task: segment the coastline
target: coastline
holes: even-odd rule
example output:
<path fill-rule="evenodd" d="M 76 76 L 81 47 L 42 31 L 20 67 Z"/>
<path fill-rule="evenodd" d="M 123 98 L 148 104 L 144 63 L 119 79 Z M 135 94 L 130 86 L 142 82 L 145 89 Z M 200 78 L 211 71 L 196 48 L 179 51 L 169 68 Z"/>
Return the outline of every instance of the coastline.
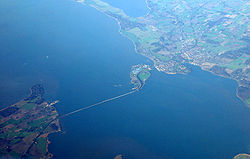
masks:
<path fill-rule="evenodd" d="M 242 153 L 237 155 L 232 159 L 241 159 L 241 157 L 242 157 L 246 159 L 250 158 L 250 155 L 245 153 Z M 246 157 L 247 158 L 245 158 L 245 157 Z"/>
<path fill-rule="evenodd" d="M 54 106 L 58 101 L 52 102 L 51 103 L 44 100 L 43 96 L 45 91 L 41 84 L 36 84 L 30 88 L 30 95 L 23 99 L 0 110 L 1 138 L 1 149 L 0 157 L 10 157 L 14 154 L 22 158 L 30 157 L 41 158 L 52 158 L 53 155 L 49 152 L 48 147 L 50 143 L 48 136 L 50 134 L 59 132 L 61 129 L 60 122 L 58 118 L 59 114 Z"/>
<path fill-rule="evenodd" d="M 137 46 L 134 41 L 122 33 L 121 30 L 122 30 L 121 27 L 120 21 L 116 18 L 111 16 L 100 10 L 96 7 L 93 5 L 89 5 L 94 8 L 100 12 L 113 19 L 118 23 L 119 27 L 118 31 L 122 36 L 127 38 L 128 39 L 133 42 L 135 52 L 149 59 L 153 62 L 154 68 L 156 68 L 158 72 L 163 72 L 169 75 L 173 75 L 178 74 L 175 72 L 168 72 L 159 70 L 156 65 L 157 62 L 151 57 L 139 52 L 137 48 Z M 200 67 L 201 70 L 209 72 L 217 76 L 218 76 L 229 79 L 236 81 L 238 85 L 235 90 L 236 90 L 236 97 L 238 97 L 246 106 L 246 107 L 250 108 L 250 104 L 246 103 L 243 98 L 239 96 L 238 87 L 239 89 L 240 85 L 239 81 L 234 79 L 230 77 L 222 76 L 224 75 L 219 75 L 215 73 L 210 70 L 205 69 L 205 68 L 200 65 L 196 65 L 192 63 L 188 63 L 194 66 L 196 66 Z M 140 16 L 136 18 L 148 16 L 150 13 L 152 9 L 150 8 L 148 4 L 148 0 L 145 0 L 146 6 L 149 10 L 145 15 L 146 16 Z M 77 0 L 77 2 L 84 4 L 84 0 Z M 184 73 L 182 74 L 186 75 L 189 73 Z M 120 10 L 125 13 L 121 8 Z"/>
<path fill-rule="evenodd" d="M 49 139 L 49 135 L 56 133 L 58 133 L 62 131 L 61 128 L 60 122 L 58 118 L 56 122 L 58 123 L 59 127 L 57 131 L 50 133 L 48 133 L 46 139 L 47 137 L 47 143 L 46 150 L 48 154 L 49 159 L 52 158 L 53 158 L 53 154 L 49 152 L 49 146 L 51 143 L 51 141 Z"/>
<path fill-rule="evenodd" d="M 195 65 L 193 66 L 198 66 L 199 67 L 204 71 L 212 73 L 214 75 L 225 78 L 225 79 L 229 79 L 233 81 L 236 81 L 238 86 L 235 88 L 236 92 L 236 94 L 235 94 L 237 98 L 238 98 L 244 103 L 246 107 L 250 108 L 250 104 L 247 104 L 242 97 L 239 96 L 239 92 L 238 88 L 241 86 L 238 80 L 236 80 L 230 77 L 222 76 L 224 75 L 219 75 L 211 71 L 204 68 L 199 65 Z"/>

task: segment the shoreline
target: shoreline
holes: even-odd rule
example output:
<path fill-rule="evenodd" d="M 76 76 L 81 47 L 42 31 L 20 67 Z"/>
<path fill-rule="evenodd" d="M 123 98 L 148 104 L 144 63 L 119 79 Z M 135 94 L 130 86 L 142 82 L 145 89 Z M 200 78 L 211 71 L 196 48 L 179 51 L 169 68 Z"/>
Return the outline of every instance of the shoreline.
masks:
<path fill-rule="evenodd" d="M 207 70 L 202 67 L 198 65 L 194 65 L 194 66 L 198 66 L 201 70 L 212 73 L 213 75 L 218 76 L 223 78 L 233 80 L 231 81 L 236 81 L 238 86 L 235 88 L 236 92 L 235 94 L 237 98 L 238 98 L 243 102 L 246 107 L 250 108 L 250 104 L 247 104 L 242 97 L 239 96 L 239 92 L 238 88 L 241 86 L 238 80 L 236 80 L 230 77 L 222 76 L 224 75 L 219 75 L 209 70 Z"/>
<path fill-rule="evenodd" d="M 56 133 L 58 133 L 62 131 L 60 123 L 60 122 L 59 118 L 56 122 L 57 122 L 59 127 L 57 131 L 53 132 L 47 134 L 46 139 L 47 137 L 47 141 L 46 150 L 48 154 L 48 158 L 50 159 L 53 158 L 54 155 L 53 154 L 49 152 L 49 146 L 51 143 L 51 141 L 49 139 L 49 135 Z M 59 117 L 59 114 L 58 115 Z"/>
<path fill-rule="evenodd" d="M 162 71 L 158 70 L 156 66 L 156 62 L 153 58 L 146 55 L 137 51 L 137 47 L 134 41 L 128 37 L 122 34 L 121 29 L 122 31 L 120 21 L 116 18 L 109 15 L 104 12 L 99 10 L 99 9 L 92 5 L 88 5 L 94 8 L 100 12 L 104 14 L 112 19 L 113 19 L 118 23 L 119 27 L 118 31 L 120 35 L 128 39 L 133 42 L 135 52 L 147 58 L 153 62 L 154 68 L 156 68 L 157 71 L 162 72 L 163 72 L 169 75 L 174 75 L 179 73 L 174 72 L 174 73 Z M 222 75 L 215 74 L 215 73 L 209 70 L 204 69 L 202 66 L 189 63 L 190 64 L 194 66 L 198 66 L 201 70 L 209 72 L 217 76 L 218 76 L 232 80 L 236 81 L 238 85 L 235 90 L 236 90 L 236 97 L 237 97 L 243 102 L 246 107 L 250 108 L 250 104 L 248 104 L 240 97 L 238 93 L 238 89 L 240 86 L 240 85 L 239 81 L 234 79 L 230 77 L 226 77 Z M 148 0 L 145 0 L 146 6 L 149 10 L 149 12 L 144 16 L 138 16 L 140 17 L 144 17 L 149 15 L 152 9 L 150 8 L 148 4 Z M 83 0 L 76 0 L 76 2 L 86 5 L 83 2 L 85 1 Z M 125 13 L 121 8 L 120 10 Z M 189 73 L 185 74 L 186 75 Z"/>
<path fill-rule="evenodd" d="M 238 157 L 242 157 L 241 156 L 250 158 L 250 155 L 246 153 L 242 153 L 237 155 L 232 159 L 239 159 L 237 158 L 241 159 Z"/>

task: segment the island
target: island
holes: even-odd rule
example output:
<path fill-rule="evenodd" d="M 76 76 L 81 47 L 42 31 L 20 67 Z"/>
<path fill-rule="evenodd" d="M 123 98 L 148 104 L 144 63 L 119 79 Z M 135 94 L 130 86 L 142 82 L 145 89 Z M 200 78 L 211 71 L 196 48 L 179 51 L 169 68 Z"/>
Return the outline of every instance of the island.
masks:
<path fill-rule="evenodd" d="M 132 89 L 138 90 L 142 89 L 147 79 L 150 77 L 151 73 L 150 74 L 151 69 L 149 65 L 144 65 L 140 64 L 138 65 L 132 66 L 130 73 L 131 82 L 134 86 L 134 88 Z"/>
<path fill-rule="evenodd" d="M 250 159 L 250 155 L 248 154 L 240 154 L 236 156 L 232 159 Z"/>
<path fill-rule="evenodd" d="M 118 155 L 113 159 L 122 159 L 122 155 Z"/>
<path fill-rule="evenodd" d="M 217 75 L 236 80 L 240 86 L 237 89 L 237 96 L 242 100 L 250 107 L 250 47 L 249 10 L 250 2 L 245 0 L 226 1 L 222 0 L 188 0 L 146 0 L 146 4 L 149 9 L 148 14 L 140 17 L 133 17 L 129 16 L 121 9 L 115 7 L 101 0 L 79 0 L 77 1 L 92 7 L 116 20 L 120 27 L 120 33 L 124 36 L 128 38 L 134 43 L 136 51 L 152 60 L 156 69 L 169 74 L 186 74 L 191 71 L 190 64 L 198 66 L 202 69 L 213 73 Z"/>
<path fill-rule="evenodd" d="M 20 101 L 1 110 L 0 111 L 0 158 L 51 158 L 52 154 L 48 152 L 48 143 L 49 145 L 48 135 L 52 133 L 61 131 L 58 117 L 58 113 L 54 106 L 58 101 L 51 102 L 51 103 L 44 101 L 43 96 L 44 92 L 44 88 L 40 83 L 31 87 L 31 92 L 30 96 Z"/>

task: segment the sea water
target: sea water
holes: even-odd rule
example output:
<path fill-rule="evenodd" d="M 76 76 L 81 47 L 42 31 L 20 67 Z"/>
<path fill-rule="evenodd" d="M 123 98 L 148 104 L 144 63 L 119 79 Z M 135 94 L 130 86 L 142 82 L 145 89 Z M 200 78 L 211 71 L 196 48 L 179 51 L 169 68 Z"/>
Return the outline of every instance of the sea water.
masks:
<path fill-rule="evenodd" d="M 109 159 L 121 154 L 126 158 L 169 158 L 180 159 L 184 158 L 209 159 L 231 158 L 238 153 L 249 152 L 249 127 L 250 115 L 249 110 L 236 96 L 237 82 L 222 78 L 201 70 L 197 67 L 192 67 L 193 72 L 188 75 L 169 75 L 153 70 L 151 76 L 142 90 L 133 94 L 88 110 L 80 112 L 71 116 L 61 119 L 62 132 L 49 135 L 50 142 L 49 151 L 54 154 L 54 158 L 98 158 Z M 70 0 L 47 0 L 25 1 L 10 0 L 0 2 L 0 51 L 1 57 L 0 61 L 1 81 L 1 107 L 5 106 L 21 99 L 29 94 L 29 87 L 36 83 L 42 83 L 47 90 L 46 99 L 51 100 L 61 100 L 56 106 L 59 114 L 63 114 L 88 105 L 128 92 L 131 88 L 129 73 L 132 65 L 143 63 L 153 65 L 148 59 L 135 52 L 132 42 L 120 35 L 118 31 L 119 27 L 115 21 L 94 9 Z M 126 13 L 128 4 L 122 8 Z M 134 10 L 134 15 L 142 15 Z"/>

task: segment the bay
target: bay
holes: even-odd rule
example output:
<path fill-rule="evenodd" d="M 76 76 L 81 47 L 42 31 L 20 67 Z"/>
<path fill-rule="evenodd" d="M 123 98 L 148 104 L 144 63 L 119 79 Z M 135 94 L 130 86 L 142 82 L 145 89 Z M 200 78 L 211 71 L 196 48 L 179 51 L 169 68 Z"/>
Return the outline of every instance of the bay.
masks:
<path fill-rule="evenodd" d="M 142 90 L 131 95 L 70 116 L 61 120 L 62 132 L 50 135 L 49 151 L 54 154 L 54 158 L 113 158 L 120 153 L 126 158 L 185 158 L 208 159 L 231 158 L 235 155 L 242 152 L 249 152 L 249 142 L 250 119 L 249 109 L 234 95 L 237 82 L 216 76 L 192 66 L 193 71 L 188 75 L 169 75 L 152 70 L 152 75 Z M 126 92 L 131 89 L 129 74 L 131 66 L 140 63 L 152 64 L 147 58 L 135 53 L 133 43 L 119 34 L 117 22 L 94 9 L 73 1 L 66 0 L 24 1 L 11 0 L 0 2 L 0 53 L 1 57 L 0 61 L 1 83 L 1 108 L 23 98 L 29 93 L 28 87 L 36 83 L 43 83 L 47 91 L 46 98 L 52 100 L 60 99 L 60 103 L 56 105 L 60 115 L 71 111 Z M 129 2 L 122 8 L 126 13 L 131 2 Z M 128 13 L 136 16 L 144 13 L 135 13 Z M 114 87 L 119 84 L 123 85 L 120 87 Z"/>

